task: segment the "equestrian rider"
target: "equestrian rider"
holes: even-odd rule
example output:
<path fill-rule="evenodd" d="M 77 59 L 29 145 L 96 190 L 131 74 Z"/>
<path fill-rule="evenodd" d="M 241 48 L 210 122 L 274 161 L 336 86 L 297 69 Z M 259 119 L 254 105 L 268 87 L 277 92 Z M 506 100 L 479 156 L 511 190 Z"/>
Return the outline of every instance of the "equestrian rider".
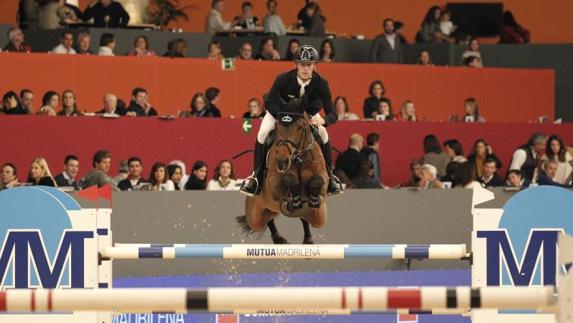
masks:
<path fill-rule="evenodd" d="M 311 116 L 310 123 L 317 128 L 321 141 L 322 152 L 324 156 L 329 175 L 328 194 L 336 194 L 341 192 L 341 184 L 332 171 L 332 165 L 331 148 L 327 131 L 325 127 L 333 124 L 337 121 L 337 117 L 332 100 L 331 92 L 327 81 L 314 71 L 319 60 L 319 55 L 316 49 L 309 45 L 302 45 L 295 55 L 295 61 L 296 69 L 282 74 L 277 77 L 265 101 L 267 112 L 259 129 L 255 146 L 254 170 L 252 175 L 246 179 L 241 188 L 241 192 L 249 196 L 257 195 L 260 191 L 265 164 L 265 141 L 269 133 L 274 129 L 278 115 L 281 111 L 284 104 L 292 100 L 300 100 L 301 113 L 306 112 Z M 319 113 L 324 106 L 325 116 L 324 119 Z"/>

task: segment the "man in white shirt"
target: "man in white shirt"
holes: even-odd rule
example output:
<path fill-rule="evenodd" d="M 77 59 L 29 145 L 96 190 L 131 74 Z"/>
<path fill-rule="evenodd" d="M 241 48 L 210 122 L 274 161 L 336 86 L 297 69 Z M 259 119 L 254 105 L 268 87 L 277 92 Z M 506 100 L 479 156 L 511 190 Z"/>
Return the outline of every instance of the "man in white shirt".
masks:
<path fill-rule="evenodd" d="M 60 44 L 54 48 L 51 52 L 51 53 L 58 54 L 76 54 L 76 51 L 72 48 L 74 40 L 73 34 L 69 31 L 65 31 L 61 34 L 60 43 Z"/>
<path fill-rule="evenodd" d="M 527 144 L 521 146 L 514 152 L 509 170 L 520 170 L 525 180 L 535 183 L 537 178 L 537 169 L 538 161 L 542 156 L 546 147 L 546 142 L 547 138 L 545 134 L 541 133 L 534 133 L 530 138 Z"/>
<path fill-rule="evenodd" d="M 205 25 L 205 32 L 213 36 L 216 32 L 228 30 L 237 24 L 237 21 L 229 22 L 224 21 L 222 14 L 225 9 L 225 4 L 223 0 L 212 0 L 212 8 L 208 14 L 206 18 Z"/>
<path fill-rule="evenodd" d="M 103 33 L 100 39 L 100 46 L 99 50 L 98 55 L 103 56 L 115 56 L 114 51 L 116 44 L 114 35 L 109 33 Z"/>
<path fill-rule="evenodd" d="M 141 185 L 146 182 L 142 177 L 143 168 L 142 163 L 140 158 L 136 157 L 131 157 L 128 161 L 129 173 L 128 178 L 123 180 L 118 183 L 118 189 L 124 191 L 130 191 L 139 189 Z"/>

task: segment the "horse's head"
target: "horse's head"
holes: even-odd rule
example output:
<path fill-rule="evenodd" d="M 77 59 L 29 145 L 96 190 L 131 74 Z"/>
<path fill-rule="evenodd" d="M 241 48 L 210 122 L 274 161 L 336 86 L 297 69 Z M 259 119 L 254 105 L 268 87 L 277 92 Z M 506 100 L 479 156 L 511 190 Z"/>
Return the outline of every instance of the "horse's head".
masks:
<path fill-rule="evenodd" d="M 312 139 L 312 135 L 308 115 L 300 108 L 300 101 L 296 100 L 292 101 L 284 105 L 283 110 L 279 113 L 276 127 L 275 144 L 276 150 L 275 157 L 279 173 L 286 173 L 290 168 L 293 162 L 298 163 L 302 163 L 303 153 L 309 148 L 308 142 Z"/>

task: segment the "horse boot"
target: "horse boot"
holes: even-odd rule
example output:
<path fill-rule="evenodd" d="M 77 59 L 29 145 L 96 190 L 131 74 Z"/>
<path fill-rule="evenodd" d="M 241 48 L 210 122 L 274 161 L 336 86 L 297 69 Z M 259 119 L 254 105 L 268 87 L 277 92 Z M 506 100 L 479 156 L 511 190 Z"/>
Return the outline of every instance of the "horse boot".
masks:
<path fill-rule="evenodd" d="M 343 192 L 341 180 L 335 175 L 334 176 L 332 164 L 331 148 L 330 141 L 321 145 L 323 155 L 325 160 L 327 171 L 329 176 L 329 180 L 328 184 L 327 191 L 329 195 L 335 195 Z"/>
<path fill-rule="evenodd" d="M 257 140 L 255 147 L 254 154 L 254 169 L 253 174 L 246 179 L 241 186 L 240 191 L 244 194 L 251 197 L 259 194 L 261 190 L 263 178 L 262 177 L 264 166 L 265 158 L 264 154 L 265 148 L 264 144 L 260 144 Z"/>

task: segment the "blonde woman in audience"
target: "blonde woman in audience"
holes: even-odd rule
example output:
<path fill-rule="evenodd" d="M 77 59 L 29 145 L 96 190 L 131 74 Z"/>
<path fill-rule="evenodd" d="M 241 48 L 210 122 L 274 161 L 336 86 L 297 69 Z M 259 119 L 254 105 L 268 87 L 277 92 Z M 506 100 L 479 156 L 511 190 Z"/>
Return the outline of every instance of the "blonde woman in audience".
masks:
<path fill-rule="evenodd" d="M 223 160 L 216 166 L 215 173 L 213 179 L 208 182 L 206 190 L 222 190 L 227 191 L 236 190 L 240 189 L 238 188 L 236 179 L 232 163 L 228 160 Z"/>
<path fill-rule="evenodd" d="M 47 163 L 45 159 L 41 157 L 37 157 L 32 161 L 27 182 L 31 185 L 36 186 L 46 186 L 55 187 L 57 186 L 50 171 Z"/>
<path fill-rule="evenodd" d="M 355 114 L 351 112 L 349 112 L 349 106 L 346 97 L 342 96 L 338 96 L 334 101 L 336 112 L 338 116 L 338 120 L 341 121 L 345 120 L 350 121 L 360 120 L 359 119 L 359 117 Z"/>
<path fill-rule="evenodd" d="M 477 99 L 472 97 L 468 98 L 464 101 L 464 107 L 465 111 L 464 118 L 462 121 L 471 123 L 475 122 L 482 123 L 486 121 L 484 117 L 480 115 Z"/>
<path fill-rule="evenodd" d="M 83 114 L 84 113 L 80 112 L 77 106 L 77 102 L 76 97 L 74 92 L 70 90 L 67 90 L 63 92 L 62 97 L 63 98 L 62 103 L 62 110 L 61 110 L 56 114 L 59 116 L 82 116 Z"/>
<path fill-rule="evenodd" d="M 410 100 L 405 100 L 402 104 L 400 108 L 399 120 L 404 121 L 414 122 L 418 120 L 417 119 L 415 107 L 414 102 Z"/>

